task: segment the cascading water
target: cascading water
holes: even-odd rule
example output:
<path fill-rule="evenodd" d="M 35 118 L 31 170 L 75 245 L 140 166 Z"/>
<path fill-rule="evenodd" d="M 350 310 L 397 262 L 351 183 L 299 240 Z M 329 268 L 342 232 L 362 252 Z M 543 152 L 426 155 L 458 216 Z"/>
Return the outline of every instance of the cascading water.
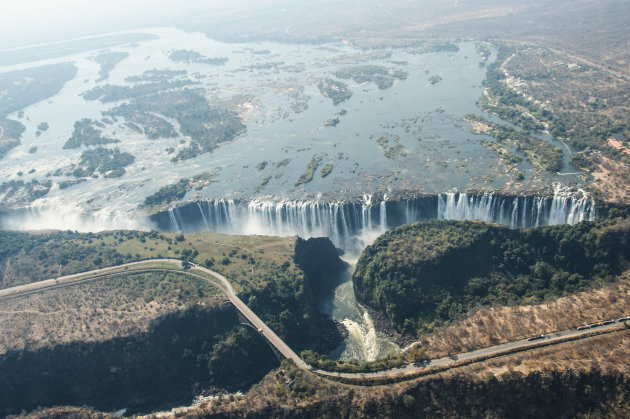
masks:
<path fill-rule="evenodd" d="M 388 201 L 386 195 L 376 203 L 373 195 L 367 193 L 359 203 L 344 203 L 240 201 L 230 200 L 200 201 L 168 209 L 151 217 L 151 221 L 122 212 L 103 211 L 86 214 L 74 207 L 44 208 L 29 208 L 0 215 L 0 224 L 3 228 L 20 229 L 54 228 L 90 231 L 122 228 L 148 230 L 155 227 L 162 231 L 190 232 L 208 230 L 231 234 L 288 236 L 297 235 L 304 237 L 327 236 L 350 256 L 356 256 L 377 237 L 391 227 L 430 219 L 479 220 L 502 224 L 512 227 L 529 227 L 547 224 L 572 224 L 585 220 L 595 220 L 595 203 L 584 191 L 572 192 L 557 185 L 551 197 L 521 196 L 509 196 L 493 193 L 476 194 L 451 192 L 396 201 Z M 342 321 L 348 329 L 350 337 L 343 349 L 335 355 L 342 359 L 356 358 L 370 360 L 399 350 L 395 345 L 375 331 L 369 313 L 356 303 L 349 272 L 330 303 L 333 309 L 329 310 L 334 317 Z"/>
<path fill-rule="evenodd" d="M 572 224 L 585 220 L 595 220 L 595 202 L 584 192 L 573 193 L 556 186 L 552 197 L 520 196 L 508 196 L 492 193 L 477 194 L 450 192 L 398 201 L 388 201 L 386 196 L 378 203 L 373 203 L 373 195 L 366 193 L 360 203 L 281 202 L 275 203 L 260 201 L 247 202 L 228 200 L 204 201 L 186 205 L 168 211 L 168 219 L 160 213 L 153 217 L 160 230 L 185 231 L 213 230 L 233 234 L 253 234 L 283 236 L 298 235 L 305 238 L 320 236 L 328 236 L 337 247 L 344 249 L 351 256 L 356 256 L 377 237 L 391 227 L 430 219 L 475 220 L 497 223 L 512 227 L 530 227 L 548 224 Z M 355 302 L 350 270 L 324 310 L 343 323 L 348 331 L 349 337 L 343 345 L 329 356 L 345 360 L 353 359 L 372 360 L 400 350 L 397 346 L 376 331 L 369 313 Z"/>
<path fill-rule="evenodd" d="M 493 193 L 477 194 L 450 192 L 398 201 L 382 201 L 374 205 L 372 195 L 365 195 L 361 203 L 282 202 L 276 203 L 261 201 L 246 202 L 229 200 L 203 201 L 181 206 L 152 216 L 159 230 L 188 232 L 210 230 L 233 234 L 253 234 L 283 236 L 298 235 L 305 238 L 319 236 L 327 236 L 339 247 L 356 255 L 376 237 L 391 227 L 430 219 L 475 220 L 497 223 L 512 227 L 524 228 L 550 224 L 574 224 L 580 221 L 595 219 L 595 203 L 585 192 L 571 193 L 557 186 L 552 197 L 520 196 L 507 196 Z"/>
<path fill-rule="evenodd" d="M 355 268 L 356 260 L 345 259 L 349 264 L 349 268 L 345 271 L 340 279 L 340 283 L 335 289 L 330 298 L 322 302 L 321 311 L 341 321 L 348 332 L 348 337 L 343 344 L 329 355 L 331 359 L 350 360 L 354 359 L 372 361 L 400 351 L 400 348 L 385 336 L 376 331 L 371 317 L 367 310 L 356 302 L 351 276 Z"/>
<path fill-rule="evenodd" d="M 145 217 L 128 211 L 112 209 L 102 209 L 95 211 L 87 212 L 75 205 L 56 201 L 52 206 L 44 207 L 30 207 L 0 212 L 0 228 L 10 230 L 45 230 L 49 229 L 78 231 L 79 232 L 96 232 L 100 231 L 122 229 L 148 231 L 155 228 L 155 224 Z M 177 215 L 173 214 L 170 224 L 179 228 L 177 221 Z"/>

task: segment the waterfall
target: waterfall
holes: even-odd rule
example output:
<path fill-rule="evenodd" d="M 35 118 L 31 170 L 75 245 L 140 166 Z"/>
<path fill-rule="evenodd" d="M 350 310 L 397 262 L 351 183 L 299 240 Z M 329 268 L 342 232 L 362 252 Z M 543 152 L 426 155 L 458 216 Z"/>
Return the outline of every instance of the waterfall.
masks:
<path fill-rule="evenodd" d="M 95 232 L 109 230 L 123 229 L 148 231 L 155 228 L 155 224 L 144 216 L 139 215 L 132 211 L 128 211 L 111 208 L 103 208 L 90 212 L 86 211 L 75 204 L 59 200 L 50 202 L 45 206 L 37 206 L 5 211 L 0 211 L 0 228 L 11 230 L 43 230 L 47 229 L 64 230 L 83 232 Z"/>
<path fill-rule="evenodd" d="M 179 219 L 181 218 L 179 215 L 179 208 L 169 208 L 168 211 L 169 217 L 172 225 L 177 232 L 182 232 L 182 228 L 180 225 Z M 177 211 L 177 216 L 176 214 Z"/>
<path fill-rule="evenodd" d="M 201 202 L 197 202 L 197 203 L 205 228 L 209 230 L 210 228 Z"/>
<path fill-rule="evenodd" d="M 595 202 L 583 191 L 569 191 L 557 186 L 552 197 L 530 196 L 508 196 L 495 193 L 484 193 L 478 194 L 455 192 L 447 192 L 431 196 L 423 196 L 397 201 L 382 200 L 377 204 L 373 203 L 373 196 L 366 193 L 360 203 L 291 201 L 285 202 L 216 200 L 190 203 L 156 214 L 152 218 L 160 230 L 189 232 L 209 230 L 233 234 L 286 236 L 297 235 L 302 237 L 327 236 L 339 247 L 349 251 L 359 250 L 389 228 L 403 224 L 432 219 L 465 220 L 476 220 L 497 223 L 516 228 L 525 228 L 549 224 L 574 224 L 582 220 L 595 220 Z"/>

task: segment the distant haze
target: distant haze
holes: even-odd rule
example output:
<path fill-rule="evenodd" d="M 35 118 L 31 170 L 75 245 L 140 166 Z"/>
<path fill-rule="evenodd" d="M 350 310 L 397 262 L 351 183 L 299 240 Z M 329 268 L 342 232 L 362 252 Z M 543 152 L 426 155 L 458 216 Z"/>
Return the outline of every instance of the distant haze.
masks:
<path fill-rule="evenodd" d="M 222 3 L 218 1 L 131 0 L 110 0 L 103 2 L 87 0 L 21 0 L 19 1 L 3 1 L 0 7 L 0 48 L 17 47 L 32 43 L 43 43 L 99 34 L 105 32 L 129 29 L 149 25 L 163 25 L 168 23 L 168 19 L 177 15 L 178 10 L 201 4 Z"/>
<path fill-rule="evenodd" d="M 412 1 L 408 0 L 359 2 L 346 0 L 317 0 L 313 1 L 295 0 L 228 0 L 112 0 L 101 2 L 86 0 L 31 0 L 5 1 L 0 6 L 0 49 L 64 40 L 107 32 L 132 29 L 149 26 L 174 26 L 208 32 L 212 35 L 217 31 L 229 37 L 268 36 L 276 37 L 287 32 L 291 25 L 304 32 L 299 35 L 314 38 L 334 33 L 338 36 L 346 31 L 354 33 L 381 29 L 385 27 L 404 27 L 419 28 L 440 21 L 439 17 L 448 21 L 456 14 L 475 16 L 502 15 L 529 7 L 537 2 L 485 0 L 465 0 L 455 1 L 433 0 Z"/>

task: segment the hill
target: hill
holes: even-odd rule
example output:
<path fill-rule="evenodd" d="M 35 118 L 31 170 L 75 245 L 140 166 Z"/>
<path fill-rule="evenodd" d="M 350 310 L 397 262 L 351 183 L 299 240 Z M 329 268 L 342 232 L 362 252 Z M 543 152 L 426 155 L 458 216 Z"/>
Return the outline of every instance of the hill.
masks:
<path fill-rule="evenodd" d="M 110 412 L 125 407 L 134 412 L 191 403 L 195 396 L 224 391 L 245 390 L 279 362 L 271 350 L 254 328 L 243 326 L 236 310 L 218 289 L 202 279 L 189 277 L 185 272 L 122 270 L 111 277 L 0 300 L 0 407 L 0 415 L 13 414 L 36 407 L 63 404 L 88 405 Z M 129 231 L 82 234 L 70 232 L 22 233 L 3 231 L 0 258 L 3 269 L 0 283 L 7 286 L 129 261 L 167 255 L 209 265 L 231 279 L 238 294 L 272 329 L 295 349 L 316 348 L 326 352 L 340 344 L 341 336 L 332 321 L 318 312 L 314 295 L 329 275 L 345 267 L 329 239 L 312 239 L 228 236 L 209 232 L 190 235 L 166 235 Z"/>
<path fill-rule="evenodd" d="M 630 244 L 627 239 L 630 225 L 627 221 L 584 222 L 577 225 L 549 226 L 520 230 L 478 222 L 434 220 L 395 228 L 380 237 L 361 254 L 353 279 L 357 299 L 387 316 L 397 330 L 414 335 L 433 330 L 437 326 L 449 323 L 470 313 L 480 306 L 500 305 L 531 304 L 615 281 L 626 267 L 630 258 Z"/>

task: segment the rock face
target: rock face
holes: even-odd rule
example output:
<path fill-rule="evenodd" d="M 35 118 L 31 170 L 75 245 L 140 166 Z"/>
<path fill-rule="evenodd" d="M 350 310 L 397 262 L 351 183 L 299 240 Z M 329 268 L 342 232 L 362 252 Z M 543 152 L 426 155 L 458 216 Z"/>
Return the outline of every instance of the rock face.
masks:
<path fill-rule="evenodd" d="M 324 237 L 304 239 L 298 237 L 295 246 L 294 262 L 304 272 L 310 292 L 305 294 L 310 295 L 312 308 L 316 312 L 317 302 L 337 285 L 339 280 L 339 274 L 346 269 L 346 263 L 340 259 L 338 251 L 329 239 Z M 347 336 L 347 331 L 341 323 L 318 312 L 315 317 L 318 319 L 316 328 L 313 332 L 316 336 L 314 349 L 325 354 L 340 345 Z"/>
<path fill-rule="evenodd" d="M 574 224 L 581 221 L 595 219 L 595 202 L 585 194 L 556 190 L 552 196 L 522 196 L 487 193 L 468 193 L 448 192 L 435 195 L 426 195 L 397 200 L 383 200 L 379 202 L 372 195 L 366 195 L 361 202 L 278 202 L 223 200 L 193 202 L 153 214 L 150 218 L 160 231 L 192 232 L 210 230 L 232 234 L 254 234 L 278 236 L 298 235 L 302 237 L 327 236 L 338 247 L 348 251 L 360 251 L 370 242 L 365 240 L 366 236 L 372 237 L 392 227 L 431 219 L 476 220 L 523 228 L 552 224 Z"/>
<path fill-rule="evenodd" d="M 339 273 L 345 269 L 346 263 L 339 258 L 339 254 L 330 239 L 322 237 L 316 238 L 311 238 L 306 240 L 298 237 L 296 241 L 294 261 L 304 272 L 308 280 L 315 297 L 318 298 L 331 290 L 337 283 Z"/>

